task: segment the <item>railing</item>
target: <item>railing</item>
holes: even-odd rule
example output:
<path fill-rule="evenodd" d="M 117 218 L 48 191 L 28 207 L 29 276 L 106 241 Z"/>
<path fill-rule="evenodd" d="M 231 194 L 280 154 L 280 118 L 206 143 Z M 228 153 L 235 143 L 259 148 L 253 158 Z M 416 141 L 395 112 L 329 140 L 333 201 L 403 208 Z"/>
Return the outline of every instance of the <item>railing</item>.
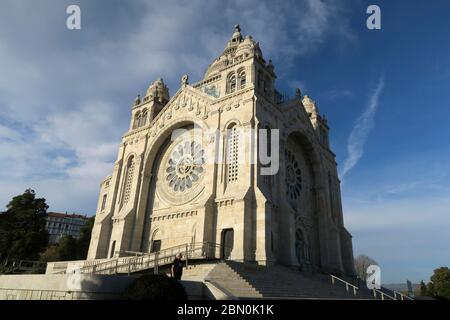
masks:
<path fill-rule="evenodd" d="M 373 290 L 372 288 L 373 292 L 374 298 L 377 299 L 377 294 L 378 292 L 381 296 L 381 300 L 385 300 L 385 297 L 387 297 L 392 300 L 397 300 L 397 299 L 379 290 L 374 288 Z"/>
<path fill-rule="evenodd" d="M 85 274 L 115 274 L 124 273 L 129 274 L 149 269 L 154 269 L 154 273 L 158 273 L 158 267 L 168 265 L 172 263 L 174 258 L 179 254 L 182 254 L 187 267 L 190 259 L 209 259 L 217 257 L 217 249 L 220 253 L 221 246 L 217 244 L 208 242 L 201 243 L 184 244 L 164 249 L 160 251 L 152 253 L 132 252 L 136 256 L 128 257 L 120 257 L 107 260 L 87 261 L 83 267 L 75 271 Z"/>
<path fill-rule="evenodd" d="M 7 300 L 91 300 L 95 299 L 104 300 L 109 300 L 120 299 L 121 294 L 117 292 L 102 292 L 80 291 L 47 290 L 45 289 L 29 289 L 7 288 L 0 288 L 0 298 Z"/>
<path fill-rule="evenodd" d="M 353 295 L 356 296 L 357 292 L 357 291 L 359 288 L 348 282 L 340 278 L 330 274 L 332 284 L 335 285 L 337 279 L 340 282 L 345 284 L 346 290 L 348 293 L 349 291 L 349 289 L 352 288 L 353 290 Z"/>
<path fill-rule="evenodd" d="M 9 261 L 7 260 L 1 263 L 1 265 L 4 273 L 13 273 L 32 272 L 36 272 L 45 270 L 46 263 L 38 261 L 21 260 L 19 261 Z"/>
<path fill-rule="evenodd" d="M 368 289 L 370 293 L 371 290 L 375 300 L 376 298 L 377 300 L 379 295 L 383 301 L 386 297 L 392 300 L 399 300 L 396 296 L 399 296 L 400 300 L 411 300 L 415 300 L 414 299 L 397 291 L 386 288 L 381 286 L 380 289 Z M 333 284 L 334 284 L 333 279 L 333 277 L 340 280 L 345 283 L 346 281 L 343 280 L 333 275 L 331 275 Z M 382 291 L 388 291 L 393 293 L 389 294 Z M 356 287 L 354 285 L 350 284 L 350 286 Z M 358 287 L 355 288 L 359 289 Z M 347 290 L 348 292 L 348 287 Z"/>
<path fill-rule="evenodd" d="M 398 296 L 400 296 L 400 300 L 414 300 L 414 299 L 397 291 L 389 289 L 382 287 L 383 290 L 387 290 L 392 292 L 393 294 L 393 296 L 394 300 L 398 300 L 397 297 Z"/>
<path fill-rule="evenodd" d="M 400 296 L 400 300 L 414 300 L 414 299 L 408 296 L 394 290 L 393 289 L 395 299 L 397 294 L 398 295 Z"/>

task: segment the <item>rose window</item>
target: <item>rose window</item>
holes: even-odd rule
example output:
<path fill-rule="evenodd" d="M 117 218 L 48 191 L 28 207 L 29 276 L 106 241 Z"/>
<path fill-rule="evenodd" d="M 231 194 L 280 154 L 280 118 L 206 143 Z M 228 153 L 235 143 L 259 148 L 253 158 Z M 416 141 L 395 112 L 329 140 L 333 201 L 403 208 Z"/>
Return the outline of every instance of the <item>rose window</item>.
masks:
<path fill-rule="evenodd" d="M 286 150 L 285 154 L 286 160 L 286 193 L 290 201 L 295 201 L 299 197 L 302 189 L 302 176 L 300 167 L 295 157 L 292 152 Z"/>
<path fill-rule="evenodd" d="M 174 148 L 167 164 L 166 171 L 166 181 L 171 189 L 176 192 L 183 192 L 191 188 L 194 184 L 198 182 L 204 170 L 204 151 L 201 145 L 195 141 L 182 142 Z"/>

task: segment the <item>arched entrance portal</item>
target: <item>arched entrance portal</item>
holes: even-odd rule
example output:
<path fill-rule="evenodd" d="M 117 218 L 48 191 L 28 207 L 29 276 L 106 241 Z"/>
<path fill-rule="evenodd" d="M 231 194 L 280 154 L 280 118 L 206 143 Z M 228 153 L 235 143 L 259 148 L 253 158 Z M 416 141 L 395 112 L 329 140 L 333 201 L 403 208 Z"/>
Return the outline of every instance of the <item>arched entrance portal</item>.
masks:
<path fill-rule="evenodd" d="M 189 210 L 196 199 L 200 197 L 205 188 L 206 160 L 204 143 L 197 127 L 192 124 L 187 124 L 178 128 L 179 132 L 167 138 L 161 145 L 155 146 L 155 155 L 151 171 L 151 179 L 148 185 L 147 200 L 142 245 L 142 251 L 155 252 L 155 246 L 159 246 L 157 251 L 183 244 L 195 242 L 195 225 L 198 219 L 192 214 L 181 221 L 177 212 Z M 178 217 L 169 221 L 164 218 L 173 215 Z M 153 231 L 158 229 L 157 238 L 151 235 Z M 156 214 L 160 215 L 157 220 L 153 219 Z M 176 237 L 173 233 L 174 229 L 178 230 Z"/>
<path fill-rule="evenodd" d="M 283 155 L 284 165 L 282 165 L 284 194 L 286 200 L 283 209 L 291 214 L 281 217 L 282 229 L 292 231 L 280 235 L 282 240 L 287 244 L 280 249 L 285 253 L 286 258 L 284 262 L 289 265 L 300 266 L 303 268 L 311 265 L 315 266 L 319 264 L 319 244 L 318 240 L 319 228 L 318 214 L 319 210 L 316 196 L 317 184 L 321 179 L 321 170 L 317 155 L 308 138 L 304 135 L 298 132 L 294 132 L 289 135 L 284 145 Z"/>

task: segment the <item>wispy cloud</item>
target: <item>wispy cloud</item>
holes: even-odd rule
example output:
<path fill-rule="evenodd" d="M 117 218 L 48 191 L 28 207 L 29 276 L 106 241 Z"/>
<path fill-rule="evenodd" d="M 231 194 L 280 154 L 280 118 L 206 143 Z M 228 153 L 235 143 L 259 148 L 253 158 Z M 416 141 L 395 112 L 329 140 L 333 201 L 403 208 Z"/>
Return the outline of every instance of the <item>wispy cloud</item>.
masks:
<path fill-rule="evenodd" d="M 358 118 L 349 137 L 347 147 L 348 155 L 344 163 L 343 169 L 341 173 L 341 177 L 344 178 L 349 171 L 357 164 L 362 157 L 364 152 L 364 147 L 370 133 L 374 125 L 374 118 L 379 105 L 379 98 L 384 87 L 384 76 L 380 76 L 377 84 L 370 96 L 367 107 L 364 111 Z"/>
<path fill-rule="evenodd" d="M 0 210 L 12 196 L 32 186 L 40 196 L 46 197 L 53 210 L 75 210 L 90 213 L 96 208 L 99 181 L 111 171 L 121 136 L 128 126 L 129 107 L 135 96 L 157 77 L 162 76 L 173 94 L 177 90 L 181 75 L 187 73 L 193 81 L 200 79 L 211 61 L 222 51 L 236 23 L 240 23 L 244 34 L 251 34 L 261 45 L 265 58 L 274 60 L 279 78 L 292 69 L 289 64 L 295 57 L 315 52 L 329 37 L 339 43 L 347 41 L 345 35 L 336 31 L 336 25 L 348 28 L 348 18 L 341 14 L 345 4 L 336 4 L 331 0 L 288 0 L 277 2 L 266 0 L 231 1 L 223 2 L 192 0 L 187 6 L 183 1 L 170 0 L 163 2 L 139 0 L 128 3 L 118 0 L 111 0 L 108 6 L 86 0 L 78 1 L 82 9 L 82 30 L 71 32 L 65 28 L 65 10 L 70 1 L 41 0 L 37 6 L 25 0 L 1 1 L 0 8 L 0 70 L 9 77 L 0 77 L 0 198 Z M 31 7 L 35 14 L 30 16 L 23 13 Z"/>
<path fill-rule="evenodd" d="M 346 99 L 353 98 L 354 96 L 354 92 L 350 90 L 346 89 L 334 89 L 327 91 L 320 95 L 320 100 L 335 101 L 341 99 Z"/>

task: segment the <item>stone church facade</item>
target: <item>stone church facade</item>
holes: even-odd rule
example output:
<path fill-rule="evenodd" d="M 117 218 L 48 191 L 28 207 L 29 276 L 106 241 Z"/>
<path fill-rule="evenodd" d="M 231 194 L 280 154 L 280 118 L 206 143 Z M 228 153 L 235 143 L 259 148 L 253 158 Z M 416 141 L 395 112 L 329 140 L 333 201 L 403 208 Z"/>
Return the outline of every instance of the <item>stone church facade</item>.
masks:
<path fill-rule="evenodd" d="M 329 147 L 329 129 L 326 119 L 320 115 L 316 103 L 298 90 L 293 99 L 284 99 L 275 89 L 276 74 L 273 64 L 264 59 L 258 43 L 249 36 L 243 37 L 237 25 L 222 54 L 208 68 L 203 80 L 190 85 L 187 76 L 183 77 L 179 90 L 171 98 L 162 78 L 153 82 L 142 99 L 139 95 L 131 109 L 130 127 L 123 137 L 112 174 L 102 182 L 88 259 L 110 258 L 126 251 L 150 252 L 183 244 L 210 242 L 223 246 L 216 256 L 268 265 L 277 263 L 309 270 L 354 274 L 351 234 L 344 228 L 339 181 L 335 156 Z M 248 161 L 249 155 L 258 154 L 263 136 L 268 136 L 270 141 L 276 129 L 280 147 L 265 146 L 269 153 L 278 152 L 280 169 L 273 175 L 263 175 L 264 161 Z"/>

